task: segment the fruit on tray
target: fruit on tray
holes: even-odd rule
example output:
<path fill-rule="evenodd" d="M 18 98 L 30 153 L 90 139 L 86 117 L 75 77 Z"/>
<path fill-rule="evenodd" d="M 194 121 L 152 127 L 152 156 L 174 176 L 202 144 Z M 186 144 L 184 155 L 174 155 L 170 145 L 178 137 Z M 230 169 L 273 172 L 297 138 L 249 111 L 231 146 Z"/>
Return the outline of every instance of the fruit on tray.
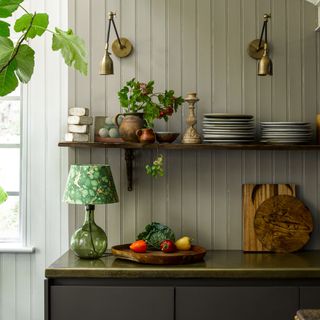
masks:
<path fill-rule="evenodd" d="M 130 249 L 135 252 L 138 253 L 145 253 L 147 250 L 147 245 L 146 241 L 142 240 L 138 240 L 134 242 L 130 245 Z"/>
<path fill-rule="evenodd" d="M 176 251 L 176 247 L 173 241 L 169 240 L 165 240 L 161 242 L 160 247 L 161 251 L 165 253 L 171 253 Z"/>
<path fill-rule="evenodd" d="M 183 237 L 179 239 L 175 242 L 175 245 L 177 249 L 182 251 L 186 251 L 190 250 L 191 246 L 191 242 L 192 242 L 190 237 L 186 236 Z"/>

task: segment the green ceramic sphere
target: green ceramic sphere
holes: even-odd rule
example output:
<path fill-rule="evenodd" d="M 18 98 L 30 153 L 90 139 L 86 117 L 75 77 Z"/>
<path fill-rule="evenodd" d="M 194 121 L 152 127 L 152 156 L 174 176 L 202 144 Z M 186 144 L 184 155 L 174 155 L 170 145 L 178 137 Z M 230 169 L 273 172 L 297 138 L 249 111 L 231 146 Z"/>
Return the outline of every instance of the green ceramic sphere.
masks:
<path fill-rule="evenodd" d="M 105 124 L 109 126 L 109 125 L 113 126 L 114 125 L 113 120 L 113 118 L 111 117 L 107 117 L 105 120 Z"/>
<path fill-rule="evenodd" d="M 120 137 L 119 130 L 117 128 L 113 128 L 109 130 L 109 136 L 112 138 L 118 138 Z"/>

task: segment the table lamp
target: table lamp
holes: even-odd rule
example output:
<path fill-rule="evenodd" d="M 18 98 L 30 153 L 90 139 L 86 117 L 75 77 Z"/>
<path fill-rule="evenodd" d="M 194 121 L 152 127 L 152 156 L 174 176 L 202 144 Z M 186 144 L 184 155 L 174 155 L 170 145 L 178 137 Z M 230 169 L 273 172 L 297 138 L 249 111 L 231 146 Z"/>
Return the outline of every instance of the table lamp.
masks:
<path fill-rule="evenodd" d="M 71 239 L 71 248 L 74 253 L 81 258 L 88 259 L 96 259 L 102 257 L 107 248 L 107 236 L 103 229 L 98 226 L 94 220 L 94 213 L 95 205 L 102 204 L 109 204 L 118 202 L 118 195 L 114 183 L 111 170 L 109 165 L 72 165 L 69 172 L 63 199 L 67 203 L 72 204 L 85 205 L 85 218 L 83 226 L 74 233 Z"/>

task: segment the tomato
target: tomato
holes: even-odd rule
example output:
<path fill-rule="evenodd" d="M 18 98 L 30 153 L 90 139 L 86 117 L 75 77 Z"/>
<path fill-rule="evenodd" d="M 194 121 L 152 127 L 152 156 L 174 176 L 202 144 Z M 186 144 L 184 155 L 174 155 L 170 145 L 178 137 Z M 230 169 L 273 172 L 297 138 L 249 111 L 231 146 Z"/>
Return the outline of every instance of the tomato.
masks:
<path fill-rule="evenodd" d="M 134 242 L 130 245 L 130 249 L 135 252 L 138 253 L 143 253 L 147 251 L 147 245 L 146 241 L 143 240 L 139 240 Z"/>
<path fill-rule="evenodd" d="M 166 253 L 171 253 L 176 251 L 176 247 L 173 241 L 169 240 L 165 240 L 161 242 L 160 247 L 161 251 L 165 252 Z"/>

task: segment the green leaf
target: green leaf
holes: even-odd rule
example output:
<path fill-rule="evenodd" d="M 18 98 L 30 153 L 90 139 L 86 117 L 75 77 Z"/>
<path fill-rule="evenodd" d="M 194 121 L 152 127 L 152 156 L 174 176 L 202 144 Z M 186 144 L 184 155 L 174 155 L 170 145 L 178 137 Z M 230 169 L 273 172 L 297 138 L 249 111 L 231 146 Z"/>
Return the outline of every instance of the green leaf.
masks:
<path fill-rule="evenodd" d="M 9 37 L 10 35 L 10 24 L 4 21 L 0 21 L 0 36 L 3 37 Z"/>
<path fill-rule="evenodd" d="M 47 14 L 45 13 L 36 13 L 35 15 L 29 14 L 25 14 L 17 20 L 15 24 L 14 29 L 16 32 L 22 32 L 27 31 L 30 26 L 32 22 L 32 25 L 28 32 L 26 36 L 26 38 L 34 38 L 37 36 L 41 36 L 46 30 L 48 26 L 49 22 L 49 18 Z"/>
<path fill-rule="evenodd" d="M 6 18 L 12 16 L 12 13 L 18 9 L 20 3 L 21 3 L 25 0 L 0 0 L 0 18 Z"/>
<path fill-rule="evenodd" d="M 14 91 L 17 88 L 18 84 L 18 80 L 14 72 L 16 67 L 16 63 L 17 62 L 13 61 L 9 64 L 9 66 L 4 69 L 0 74 L 0 96 L 5 96 L 10 93 Z"/>
<path fill-rule="evenodd" d="M 33 73 L 34 67 L 34 57 L 35 53 L 33 49 L 27 45 L 23 44 L 20 47 L 18 52 L 15 58 L 16 64 L 16 74 L 21 82 L 24 83 L 28 83 Z"/>
<path fill-rule="evenodd" d="M 8 196 L 7 194 L 1 186 L 0 189 L 0 204 L 1 204 L 7 200 Z"/>
<path fill-rule="evenodd" d="M 87 76 L 87 70 L 88 66 L 87 59 L 87 54 L 84 41 L 76 35 L 74 35 L 72 30 L 70 29 L 66 32 L 58 28 L 55 28 L 55 33 L 53 34 L 52 49 L 55 51 L 61 50 L 62 55 L 67 65 L 73 67 L 81 73 Z"/>
<path fill-rule="evenodd" d="M 14 50 L 14 46 L 12 41 L 8 38 L 2 37 L 0 37 L 0 69 L 8 62 Z"/>

